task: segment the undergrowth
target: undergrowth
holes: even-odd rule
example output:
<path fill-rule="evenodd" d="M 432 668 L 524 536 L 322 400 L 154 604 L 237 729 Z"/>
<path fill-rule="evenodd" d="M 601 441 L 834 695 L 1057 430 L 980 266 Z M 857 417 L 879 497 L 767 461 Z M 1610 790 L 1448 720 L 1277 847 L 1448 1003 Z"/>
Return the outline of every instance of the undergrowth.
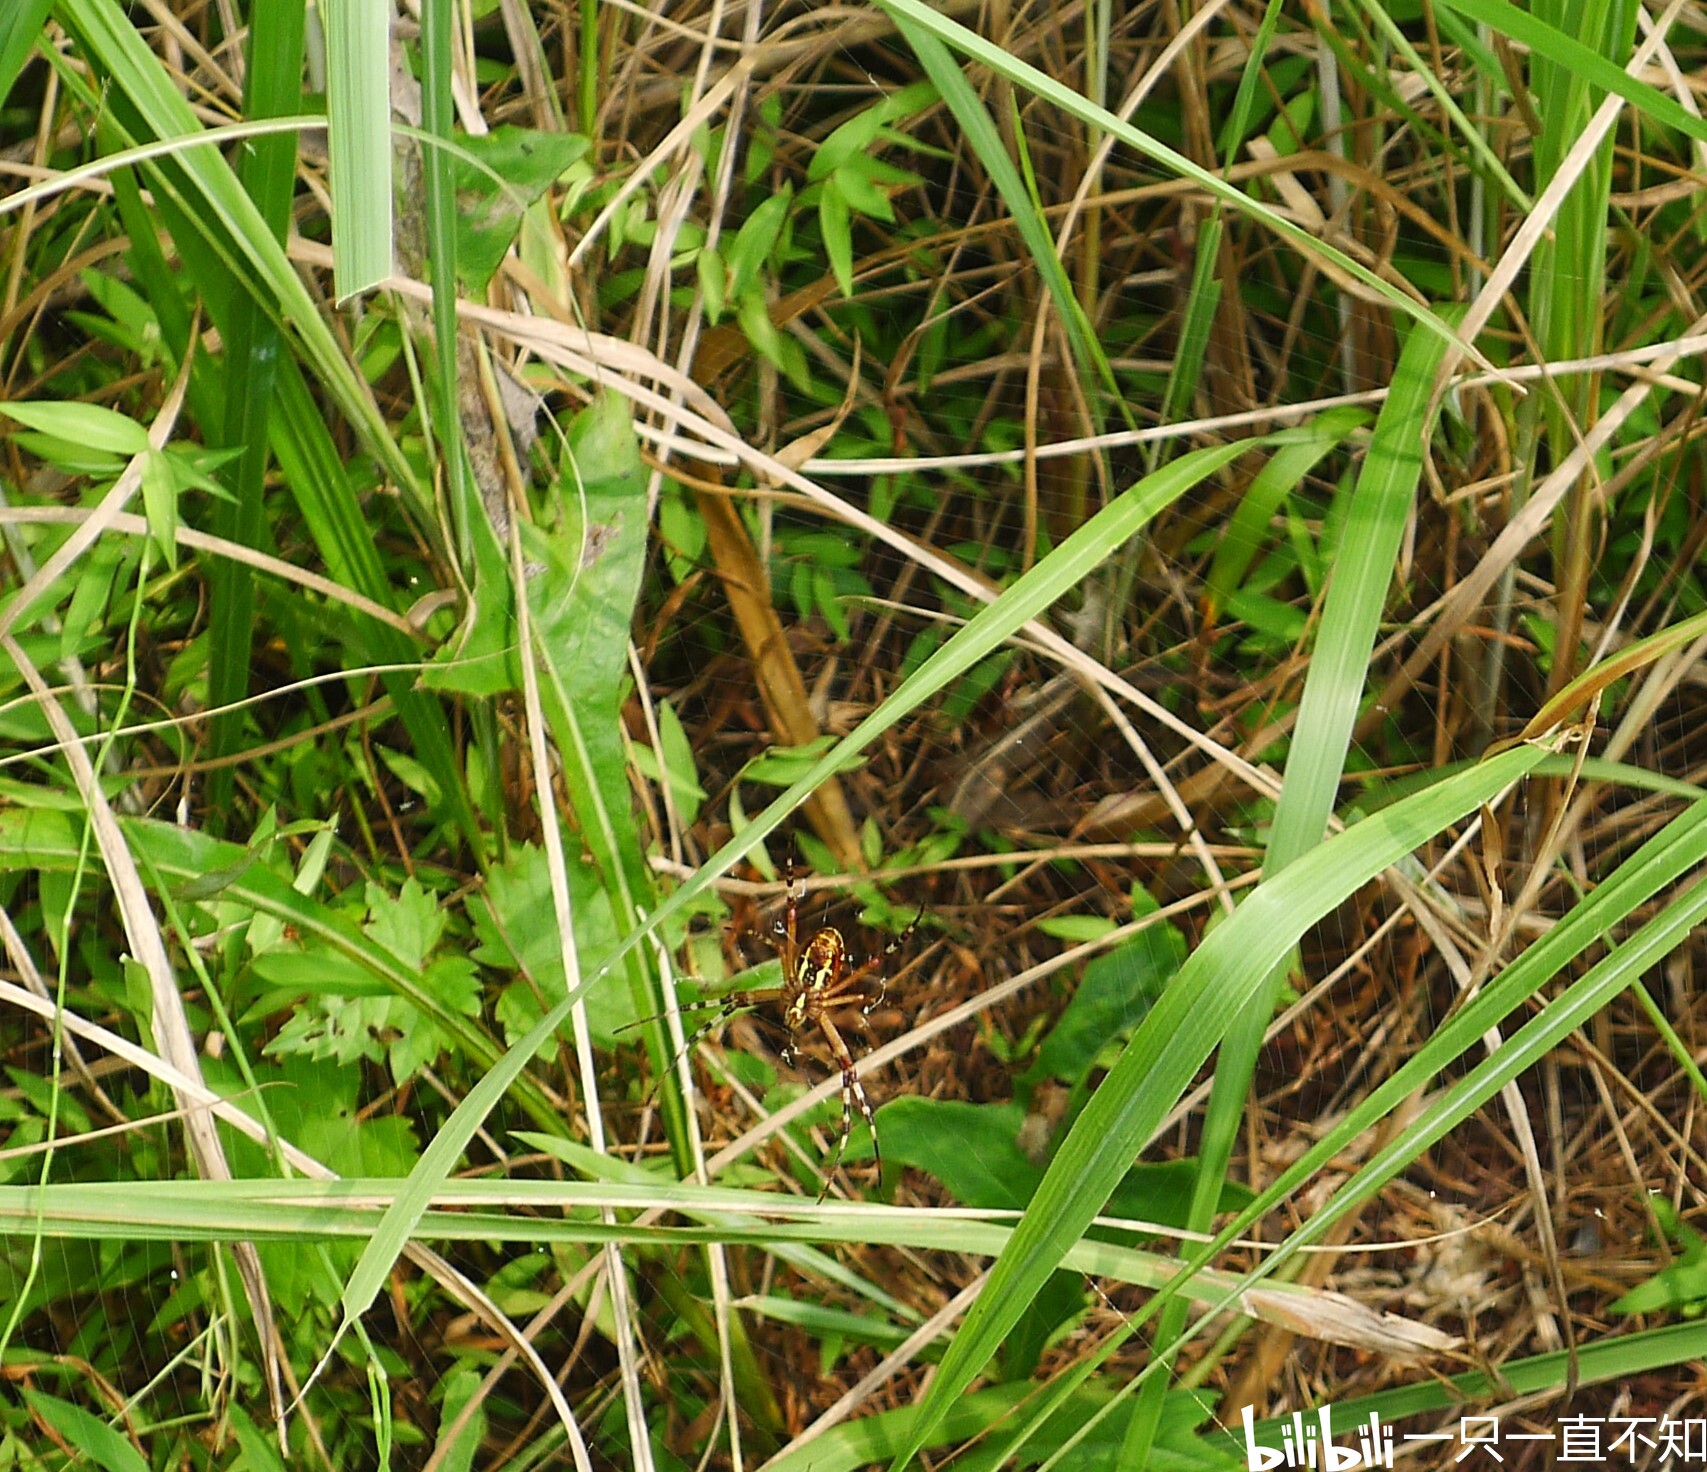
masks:
<path fill-rule="evenodd" d="M 1411 6 L 993 9 L 447 4 L 396 17 L 342 0 L 18 0 L 0 20 L 0 486 L 6 581 L 0 605 L 0 1047 L 0 1455 L 17 1467 L 1234 1467 L 1280 1464 L 1300 1412 L 1346 1447 L 1374 1426 L 1446 1464 L 1479 1434 L 1524 1468 L 1639 1421 L 1631 1464 L 1702 1462 L 1702 888 L 1701 261 L 1694 12 L 1465 0 Z"/>

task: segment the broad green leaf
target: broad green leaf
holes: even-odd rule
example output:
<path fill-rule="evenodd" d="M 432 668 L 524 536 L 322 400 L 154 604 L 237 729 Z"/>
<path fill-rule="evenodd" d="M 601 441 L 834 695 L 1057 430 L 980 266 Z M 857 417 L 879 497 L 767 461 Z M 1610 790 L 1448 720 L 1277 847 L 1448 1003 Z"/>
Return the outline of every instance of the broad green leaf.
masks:
<path fill-rule="evenodd" d="M 149 1472 L 148 1463 L 128 1438 L 106 1422 L 78 1406 L 26 1385 L 20 1392 L 31 1411 L 53 1430 L 61 1444 L 74 1449 L 90 1464 L 107 1472 Z"/>
<path fill-rule="evenodd" d="M 533 203 L 591 149 L 587 139 L 578 135 L 546 132 L 503 124 L 484 136 L 458 137 L 452 158 L 456 200 L 456 265 L 458 278 L 473 297 L 481 298 Z"/>
<path fill-rule="evenodd" d="M 326 49 L 329 174 L 335 294 L 342 302 L 376 285 L 393 272 L 391 108 L 390 103 L 390 19 L 385 7 L 367 0 L 319 0 Z"/>
<path fill-rule="evenodd" d="M 177 567 L 177 534 L 178 528 L 177 481 L 165 452 L 148 448 L 142 460 L 141 484 L 143 504 L 153 540 L 160 549 L 169 568 Z"/>
<path fill-rule="evenodd" d="M 147 431 L 134 420 L 102 406 L 70 401 L 11 401 L 0 405 L 0 413 L 30 427 L 85 449 L 118 456 L 130 457 L 146 452 L 150 447 Z"/>

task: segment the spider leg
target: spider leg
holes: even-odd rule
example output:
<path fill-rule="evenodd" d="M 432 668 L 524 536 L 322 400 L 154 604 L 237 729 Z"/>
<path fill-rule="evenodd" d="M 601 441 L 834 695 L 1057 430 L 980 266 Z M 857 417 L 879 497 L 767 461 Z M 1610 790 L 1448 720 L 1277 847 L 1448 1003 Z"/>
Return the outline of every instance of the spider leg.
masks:
<path fill-rule="evenodd" d="M 798 952 L 798 916 L 800 895 L 796 888 L 792 852 L 785 865 L 786 887 L 785 916 L 786 928 L 785 932 L 790 952 Z"/>
<path fill-rule="evenodd" d="M 772 948 L 780 958 L 785 984 L 799 976 L 798 913 L 799 909 L 799 896 L 796 890 L 792 854 L 786 862 L 786 885 L 785 918 L 776 922 L 772 928 L 773 933 L 769 938 Z"/>
<path fill-rule="evenodd" d="M 819 1026 L 828 1043 L 834 1061 L 841 1071 L 841 1087 L 843 1111 L 842 1127 L 834 1158 L 825 1174 L 818 1200 L 824 1199 L 839 1167 L 853 1130 L 853 1110 L 856 1102 L 868 1128 L 873 1145 L 874 1167 L 881 1180 L 882 1164 L 875 1117 L 868 1097 L 857 1075 L 850 1052 L 833 1023 L 821 1016 Z"/>
<path fill-rule="evenodd" d="M 678 1013 L 698 1012 L 715 1009 L 712 1017 L 691 1034 L 654 1081 L 643 1104 L 650 1105 L 666 1077 L 677 1069 L 699 1043 L 736 1015 L 775 1000 L 779 989 L 768 988 L 755 991 L 741 992 L 679 1007 Z M 657 1014 L 626 1025 L 619 1032 L 650 1022 L 664 1020 L 668 1014 Z"/>
<path fill-rule="evenodd" d="M 888 980 L 883 963 L 902 949 L 916 932 L 924 912 L 924 904 L 922 900 L 918 911 L 902 932 L 886 945 L 880 955 L 871 959 L 862 970 L 869 970 L 876 974 L 877 986 L 876 994 L 868 997 L 862 1006 L 862 1014 L 868 1016 L 882 1004 L 887 994 Z"/>

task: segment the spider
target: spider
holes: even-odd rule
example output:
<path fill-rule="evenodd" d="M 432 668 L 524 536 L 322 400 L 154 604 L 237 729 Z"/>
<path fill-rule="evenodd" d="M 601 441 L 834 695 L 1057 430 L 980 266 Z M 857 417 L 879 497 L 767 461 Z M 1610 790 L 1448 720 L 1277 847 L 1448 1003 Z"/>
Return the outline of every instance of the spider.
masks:
<path fill-rule="evenodd" d="M 911 922 L 882 952 L 853 967 L 846 942 L 838 928 L 818 928 L 802 945 L 799 922 L 800 899 L 789 864 L 784 918 L 776 923 L 767 939 L 781 960 L 782 983 L 777 986 L 741 991 L 682 1008 L 683 1012 L 716 1008 L 715 1015 L 695 1032 L 672 1061 L 671 1067 L 708 1035 L 738 1013 L 778 1003 L 788 1038 L 780 1053 L 784 1063 L 793 1067 L 800 1045 L 815 1035 L 825 1041 L 834 1064 L 840 1069 L 843 1116 L 837 1147 L 818 1199 L 823 1201 L 851 1137 L 856 1102 L 871 1135 L 876 1173 L 881 1178 L 881 1155 L 873 1108 L 857 1074 L 850 1050 L 829 1014 L 857 1003 L 867 1017 L 885 998 L 888 984 L 882 969 L 885 961 L 901 949 L 915 932 L 923 914 L 923 904 Z M 657 1019 L 645 1018 L 629 1027 Z M 875 993 L 868 985 L 875 978 Z"/>

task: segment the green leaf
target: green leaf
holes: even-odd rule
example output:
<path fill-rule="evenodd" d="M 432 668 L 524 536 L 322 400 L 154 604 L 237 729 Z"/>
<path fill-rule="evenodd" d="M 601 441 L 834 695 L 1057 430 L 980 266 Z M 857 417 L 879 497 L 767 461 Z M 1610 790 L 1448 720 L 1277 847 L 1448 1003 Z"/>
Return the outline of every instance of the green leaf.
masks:
<path fill-rule="evenodd" d="M 1116 922 L 1107 916 L 1069 915 L 1042 919 L 1035 927 L 1044 934 L 1074 943 L 1082 943 L 1097 940 L 1107 935 L 1116 928 Z"/>
<path fill-rule="evenodd" d="M 832 175 L 827 187 L 840 195 L 853 212 L 888 223 L 893 223 L 895 216 L 888 196 L 879 185 L 876 176 L 881 172 L 872 160 L 856 156 Z"/>
<path fill-rule="evenodd" d="M 889 125 L 915 115 L 937 100 L 937 89 L 928 81 L 920 81 L 885 96 L 876 103 L 834 129 L 817 148 L 808 168 L 808 182 L 815 182 L 827 178 L 850 160 L 865 153 L 888 131 Z"/>
<path fill-rule="evenodd" d="M 394 892 L 371 880 L 365 885 L 369 917 L 364 929 L 374 941 L 415 969 L 423 969 L 444 932 L 446 917 L 437 898 L 425 890 L 417 879 L 410 877 Z"/>
<path fill-rule="evenodd" d="M 821 192 L 819 203 L 820 229 L 827 257 L 838 285 L 844 297 L 852 298 L 854 292 L 853 261 L 850 214 L 846 200 L 832 178 Z"/>
<path fill-rule="evenodd" d="M 164 452 L 149 448 L 142 460 L 141 486 L 144 509 L 152 538 L 159 547 L 170 569 L 177 566 L 177 533 L 178 527 L 177 482 L 173 469 Z"/>
<path fill-rule="evenodd" d="M 792 188 L 786 185 L 781 191 L 768 197 L 759 204 L 743 223 L 729 249 L 728 260 L 730 279 L 728 296 L 738 299 L 744 298 L 755 285 L 781 233 L 792 199 Z"/>
<path fill-rule="evenodd" d="M 1698 141 L 1707 142 L 1707 121 L 1686 110 L 1672 97 L 1630 75 L 1619 62 L 1587 46 L 1533 14 L 1518 9 L 1506 0 L 1441 0 L 1449 8 L 1500 33 L 1608 93 L 1622 97 L 1658 123 L 1677 130 Z"/>
<path fill-rule="evenodd" d="M 456 273 L 472 295 L 480 298 L 516 236 L 529 208 L 572 166 L 585 157 L 591 148 L 587 139 L 576 134 L 552 133 L 504 125 L 483 136 L 460 137 L 452 157 L 456 199 Z"/>
<path fill-rule="evenodd" d="M 76 402 L 14 401 L 0 405 L 0 413 L 41 432 L 52 435 L 80 448 L 129 458 L 147 451 L 150 447 L 147 431 L 133 420 L 106 407 Z"/>
<path fill-rule="evenodd" d="M 1039 1047 L 1036 1057 L 1016 1082 L 1030 1089 L 1050 1077 L 1075 1086 L 1083 1082 L 1098 1054 L 1109 1044 L 1125 1036 L 1139 1023 L 1183 962 L 1184 942 L 1172 925 L 1155 924 L 1087 965 L 1072 998 Z"/>
<path fill-rule="evenodd" d="M 1278 509 L 1322 458 L 1368 420 L 1363 410 L 1353 408 L 1327 410 L 1281 445 L 1252 479 L 1224 532 L 1206 583 L 1212 608 L 1224 607 L 1243 580 L 1258 551 L 1271 539 L 1270 524 Z"/>
<path fill-rule="evenodd" d="M 129 1440 L 106 1422 L 75 1405 L 24 1385 L 19 1392 L 32 1412 L 56 1433 L 60 1441 L 106 1472 L 149 1472 L 148 1463 Z"/>
<path fill-rule="evenodd" d="M 708 245 L 701 249 L 696 258 L 696 271 L 702 294 L 706 316 L 710 325 L 716 326 L 722 318 L 726 305 L 727 269 L 719 252 L 714 246 Z"/>
<path fill-rule="evenodd" d="M 391 274 L 393 267 L 392 201 L 393 197 L 390 97 L 390 30 L 386 9 L 367 0 L 320 0 L 327 66 L 327 132 L 335 293 L 340 302 L 371 288 Z"/>
<path fill-rule="evenodd" d="M 53 0 L 14 0 L 0 15 L 0 99 L 6 99 L 35 46 L 42 38 L 44 27 L 52 7 Z"/>
<path fill-rule="evenodd" d="M 755 287 L 738 300 L 737 319 L 753 348 L 770 363 L 779 369 L 783 368 L 783 352 L 781 335 L 770 317 L 762 291 Z"/>
<path fill-rule="evenodd" d="M 323 995 L 343 997 L 391 997 L 396 990 L 355 958 L 318 944 L 296 948 L 278 947 L 254 958 L 252 963 L 255 974 L 271 988 L 294 995 Z"/>
<path fill-rule="evenodd" d="M 889 1163 L 917 1168 L 936 1178 L 955 1200 L 968 1206 L 1006 1210 L 1024 1210 L 1043 1175 L 1043 1168 L 1028 1157 L 1019 1144 L 1027 1110 L 1018 1103 L 985 1104 L 902 1095 L 883 1105 L 878 1114 L 883 1154 Z"/>

